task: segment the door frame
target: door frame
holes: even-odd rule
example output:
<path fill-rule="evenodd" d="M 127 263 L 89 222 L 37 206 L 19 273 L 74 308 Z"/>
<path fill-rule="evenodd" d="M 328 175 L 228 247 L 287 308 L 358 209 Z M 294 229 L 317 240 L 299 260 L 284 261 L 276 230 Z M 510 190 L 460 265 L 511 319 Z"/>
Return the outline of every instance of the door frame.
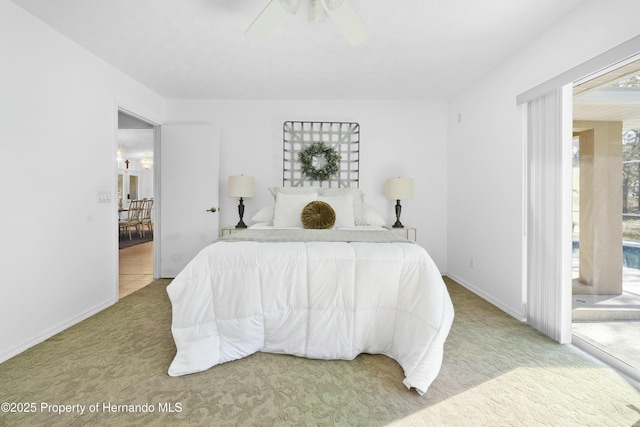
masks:
<path fill-rule="evenodd" d="M 522 105 L 554 89 L 567 85 L 573 86 L 606 73 L 627 63 L 637 60 L 640 55 L 640 36 L 636 36 L 628 41 L 601 54 L 517 96 L 516 101 L 517 105 Z M 598 358 L 618 370 L 637 380 L 634 373 L 629 370 L 627 365 L 579 339 L 571 334 L 571 344 Z M 555 227 L 562 227 L 563 218 L 558 216 L 553 219 Z M 526 199 L 526 186 L 523 192 L 524 197 L 523 201 L 526 213 L 530 207 Z M 568 320 L 570 329 L 571 318 L 569 305 L 569 313 L 563 313 L 563 318 Z M 525 151 L 524 160 L 526 165 L 530 161 Z M 525 255 L 523 269 L 526 275 L 527 267 Z M 525 280 L 525 296 L 528 291 L 529 284 Z M 571 289 L 572 284 L 570 279 L 565 285 Z M 567 175 L 572 171 L 562 170 Z M 527 186 L 526 179 L 524 185 Z M 570 231 L 570 222 L 568 226 Z"/>
<path fill-rule="evenodd" d="M 637 59 L 640 54 L 640 35 L 629 40 L 581 64 L 533 88 L 517 96 L 516 105 L 525 105 L 529 102 L 551 91 L 567 85 L 574 85 L 584 81 L 592 79 L 598 75 L 605 73 Z M 523 181 L 523 200 L 524 212 L 528 212 L 529 206 L 527 199 L 526 180 Z M 562 230 L 563 218 L 555 217 L 553 226 Z M 527 267 L 527 260 L 525 255 L 523 259 L 523 271 L 526 275 Z M 529 289 L 529 283 L 525 280 L 523 292 L 525 296 Z M 525 151 L 523 165 L 526 167 L 530 160 Z M 570 319 L 570 313 L 563 313 L 563 317 Z M 570 279 L 566 285 L 571 286 Z M 526 248 L 522 252 L 526 254 Z M 526 238 L 523 243 L 526 245 Z M 522 136 L 526 139 L 526 135 Z"/>
<path fill-rule="evenodd" d="M 121 112 L 153 126 L 153 156 L 154 160 L 153 169 L 153 195 L 155 203 L 159 203 L 160 193 L 161 195 L 160 186 L 160 131 L 161 121 L 151 118 L 154 115 L 139 110 L 139 109 L 118 100 L 114 100 L 114 133 L 112 154 L 113 152 L 113 178 L 114 182 L 112 194 L 117 194 L 118 188 L 118 167 L 115 156 L 118 146 L 118 113 Z M 118 219 L 115 215 L 112 227 L 114 231 L 113 243 L 115 260 L 115 285 L 116 295 L 119 295 L 119 270 L 120 270 L 118 253 L 119 241 Z M 160 250 L 160 244 L 159 239 L 153 238 L 153 279 L 159 278 L 160 264 L 159 254 Z M 154 234 L 161 229 L 160 213 L 155 209 Z M 117 211 L 117 198 L 113 197 L 113 209 Z"/>

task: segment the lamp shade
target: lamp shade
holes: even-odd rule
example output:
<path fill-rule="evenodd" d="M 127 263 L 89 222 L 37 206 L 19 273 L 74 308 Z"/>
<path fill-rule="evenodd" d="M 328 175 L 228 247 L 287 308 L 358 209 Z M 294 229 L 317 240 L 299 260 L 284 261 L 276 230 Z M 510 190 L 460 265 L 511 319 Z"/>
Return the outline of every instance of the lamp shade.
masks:
<path fill-rule="evenodd" d="M 413 178 L 390 178 L 385 180 L 385 198 L 392 200 L 409 200 L 413 199 Z"/>
<path fill-rule="evenodd" d="M 255 186 L 254 177 L 245 176 L 241 176 L 229 176 L 228 182 L 228 186 L 227 195 L 231 197 L 255 197 Z"/>

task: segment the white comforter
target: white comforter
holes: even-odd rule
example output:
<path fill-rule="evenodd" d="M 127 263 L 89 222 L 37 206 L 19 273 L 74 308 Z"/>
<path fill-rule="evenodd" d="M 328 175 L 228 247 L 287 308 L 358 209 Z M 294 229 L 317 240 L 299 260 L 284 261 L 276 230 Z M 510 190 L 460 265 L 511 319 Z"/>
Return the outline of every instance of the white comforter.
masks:
<path fill-rule="evenodd" d="M 169 375 L 176 376 L 203 371 L 215 365 L 244 357 L 259 351 L 320 359 L 352 359 L 361 353 L 384 354 L 396 360 L 405 371 L 404 385 L 423 394 L 439 373 L 443 357 L 443 346 L 453 319 L 453 307 L 440 273 L 424 249 L 413 243 L 287 242 L 283 243 L 229 242 L 215 242 L 201 251 L 167 288 L 173 310 L 172 331 L 178 352 L 169 368 Z"/>

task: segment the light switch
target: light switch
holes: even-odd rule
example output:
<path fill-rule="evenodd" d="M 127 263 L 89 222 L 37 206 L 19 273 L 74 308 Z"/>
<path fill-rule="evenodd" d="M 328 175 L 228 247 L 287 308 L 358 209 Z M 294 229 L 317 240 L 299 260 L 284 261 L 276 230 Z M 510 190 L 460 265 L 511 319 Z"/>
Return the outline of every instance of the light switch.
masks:
<path fill-rule="evenodd" d="M 112 196 L 111 191 L 106 190 L 98 190 L 98 202 L 101 203 L 107 203 L 111 202 Z"/>

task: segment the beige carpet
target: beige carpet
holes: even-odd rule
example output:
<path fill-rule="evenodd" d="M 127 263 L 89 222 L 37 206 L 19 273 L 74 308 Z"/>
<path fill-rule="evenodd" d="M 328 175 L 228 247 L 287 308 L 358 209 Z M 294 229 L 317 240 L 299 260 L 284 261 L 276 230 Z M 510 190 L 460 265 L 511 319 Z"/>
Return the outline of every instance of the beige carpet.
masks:
<path fill-rule="evenodd" d="M 158 280 L 106 310 L 0 365 L 0 402 L 15 403 L 9 407 L 22 413 L 0 411 L 0 424 L 9 426 L 124 425 L 298 426 L 303 425 L 377 426 L 381 425 L 440 426 L 640 426 L 640 392 L 614 371 L 595 362 L 569 347 L 559 345 L 497 309 L 453 282 L 446 280 L 457 312 L 445 349 L 445 359 L 441 373 L 425 396 L 419 396 L 402 385 L 403 373 L 398 364 L 385 356 L 361 355 L 353 361 L 323 361 L 259 353 L 244 359 L 217 366 L 203 373 L 176 378 L 166 375 L 175 350 L 170 332 L 171 308 L 165 290 L 168 281 Z M 80 410 L 83 405 L 85 414 L 71 413 L 56 414 L 56 410 Z M 43 405 L 74 405 L 67 408 Z"/>

